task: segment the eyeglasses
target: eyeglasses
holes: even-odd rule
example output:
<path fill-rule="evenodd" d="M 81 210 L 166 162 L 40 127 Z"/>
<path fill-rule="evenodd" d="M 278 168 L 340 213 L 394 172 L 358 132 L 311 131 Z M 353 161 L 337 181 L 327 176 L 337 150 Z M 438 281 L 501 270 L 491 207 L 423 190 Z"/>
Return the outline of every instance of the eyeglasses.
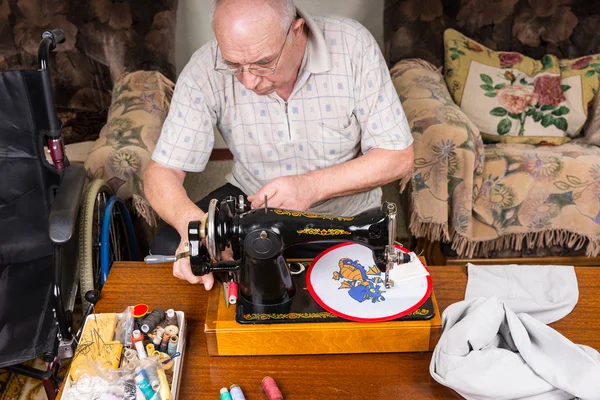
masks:
<path fill-rule="evenodd" d="M 293 24 L 293 21 L 286 34 L 284 42 L 278 55 L 275 60 L 275 63 L 273 67 L 251 67 L 245 68 L 241 67 L 235 68 L 224 66 L 220 66 L 225 64 L 222 60 L 218 66 L 219 53 L 219 49 L 218 44 L 215 54 L 214 66 L 214 70 L 230 76 L 242 74 L 245 71 L 249 72 L 254 75 L 259 76 L 269 76 L 274 74 L 277 68 L 278 63 L 283 51 Z"/>

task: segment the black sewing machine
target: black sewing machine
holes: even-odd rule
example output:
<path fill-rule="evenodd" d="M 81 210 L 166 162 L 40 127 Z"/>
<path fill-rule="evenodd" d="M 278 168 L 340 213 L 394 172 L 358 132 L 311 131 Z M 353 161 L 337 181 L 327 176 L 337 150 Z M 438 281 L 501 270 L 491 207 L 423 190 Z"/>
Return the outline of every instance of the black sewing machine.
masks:
<path fill-rule="evenodd" d="M 396 265 L 410 261 L 409 255 L 400 251 L 395 247 L 394 238 L 396 230 L 396 204 L 386 202 L 380 207 L 369 210 L 353 217 L 339 217 L 267 207 L 245 211 L 243 198 L 229 197 L 219 203 L 215 198 L 211 201 L 205 219 L 189 223 L 189 255 L 193 274 L 200 276 L 209 273 L 226 274 L 239 284 L 239 294 L 236 306 L 236 320 L 241 323 L 274 323 L 343 321 L 338 317 L 324 311 L 312 298 L 306 287 L 305 274 L 296 262 L 290 263 L 283 257 L 284 250 L 293 245 L 316 242 L 356 242 L 369 247 L 372 251 L 376 265 L 385 275 L 384 285 L 389 289 L 393 287 L 393 282 L 389 278 L 389 272 Z M 432 318 L 432 312 L 403 316 L 401 320 L 419 320 Z M 232 248 L 234 261 L 221 261 L 221 253 L 228 245 Z M 422 307 L 426 310 L 433 310 L 430 299 Z M 201 243 L 205 239 L 206 247 Z"/>

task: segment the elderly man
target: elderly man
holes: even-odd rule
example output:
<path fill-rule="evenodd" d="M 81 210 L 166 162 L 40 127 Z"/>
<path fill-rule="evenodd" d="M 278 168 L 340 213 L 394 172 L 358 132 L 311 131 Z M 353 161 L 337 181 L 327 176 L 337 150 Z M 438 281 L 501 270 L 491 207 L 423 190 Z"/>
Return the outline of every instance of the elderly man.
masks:
<path fill-rule="evenodd" d="M 213 27 L 216 38 L 196 51 L 178 79 L 169 114 L 145 176 L 145 192 L 153 208 L 171 226 L 159 232 L 150 250 L 154 254 L 178 252 L 183 251 L 189 221 L 202 219 L 210 199 L 243 194 L 254 208 L 263 206 L 265 197 L 270 207 L 348 216 L 381 205 L 381 186 L 409 174 L 413 164 L 412 136 L 385 62 L 373 36 L 357 22 L 346 18 L 312 17 L 295 7 L 292 0 L 216 0 L 213 10 Z M 188 198 L 182 185 L 186 172 L 201 172 L 208 162 L 214 143 L 213 126 L 218 128 L 234 157 L 233 172 L 226 177 L 229 183 L 195 204 Z M 174 263 L 173 275 L 193 283 L 203 282 L 207 290 L 213 286 L 213 276 L 197 277 L 192 274 L 187 258 Z"/>

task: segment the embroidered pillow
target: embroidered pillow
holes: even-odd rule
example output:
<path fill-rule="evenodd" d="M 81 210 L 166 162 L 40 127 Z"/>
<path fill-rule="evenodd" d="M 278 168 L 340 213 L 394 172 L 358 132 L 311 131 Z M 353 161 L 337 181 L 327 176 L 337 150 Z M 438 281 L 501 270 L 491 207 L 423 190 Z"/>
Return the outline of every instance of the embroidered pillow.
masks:
<path fill-rule="evenodd" d="M 449 29 L 444 32 L 445 58 L 445 79 L 454 100 L 479 129 L 486 140 L 496 142 L 561 144 L 578 135 L 586 121 L 589 107 L 593 101 L 599 83 L 600 63 L 594 66 L 595 57 L 584 57 L 574 60 L 560 60 L 554 55 L 545 55 L 540 61 L 512 52 L 495 52 L 454 30 Z"/>

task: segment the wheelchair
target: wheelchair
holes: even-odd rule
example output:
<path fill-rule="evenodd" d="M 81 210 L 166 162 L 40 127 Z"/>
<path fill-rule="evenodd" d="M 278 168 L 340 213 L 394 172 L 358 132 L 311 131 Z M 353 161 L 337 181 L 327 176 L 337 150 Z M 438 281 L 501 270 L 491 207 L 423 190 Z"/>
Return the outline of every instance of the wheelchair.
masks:
<path fill-rule="evenodd" d="M 65 155 L 60 122 L 57 116 L 48 65 L 51 52 L 66 39 L 61 30 L 43 32 L 38 55 L 38 70 L 0 71 L 0 368 L 41 380 L 48 398 L 54 399 L 60 385 L 58 370 L 62 361 L 72 358 L 83 326 L 74 327 L 75 306 L 81 303 L 82 322 L 93 309 L 112 261 L 139 259 L 133 228 L 126 204 L 114 196 L 113 191 L 100 179 L 87 184 L 84 166 L 69 163 Z M 43 356 L 47 370 L 36 369 L 23 363 Z M 50 154 L 51 162 L 46 159 L 46 147 Z"/>

